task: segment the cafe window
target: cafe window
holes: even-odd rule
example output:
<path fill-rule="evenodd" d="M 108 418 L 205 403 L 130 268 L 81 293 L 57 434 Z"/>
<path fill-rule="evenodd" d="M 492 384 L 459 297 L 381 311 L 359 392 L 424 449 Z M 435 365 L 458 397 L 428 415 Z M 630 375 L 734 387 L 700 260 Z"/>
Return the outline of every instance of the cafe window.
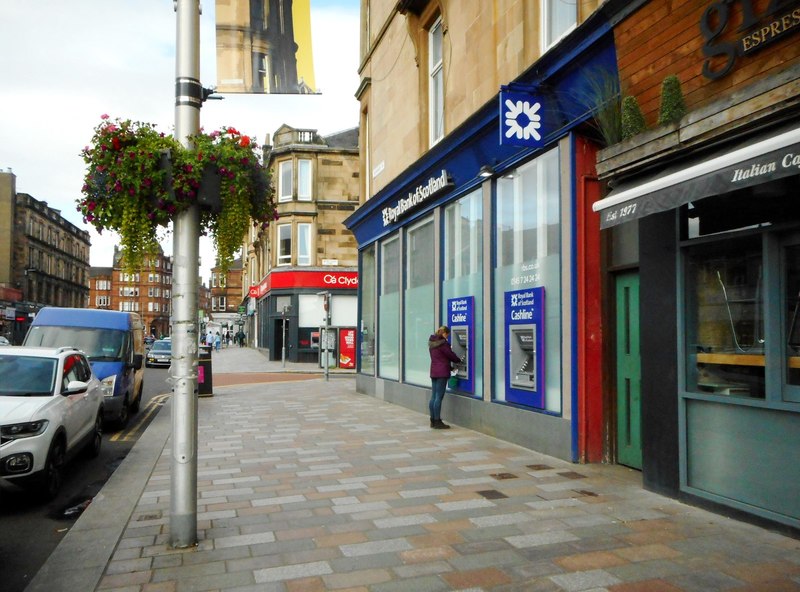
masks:
<path fill-rule="evenodd" d="M 750 191 L 712 197 L 684 207 L 681 214 L 683 237 L 683 318 L 685 357 L 685 390 L 690 393 L 713 396 L 733 402 L 760 401 L 766 405 L 800 402 L 800 233 L 793 193 L 785 182 L 764 184 L 759 189 L 760 200 L 753 200 Z"/>
<path fill-rule="evenodd" d="M 687 251 L 686 270 L 686 323 L 687 351 L 690 357 L 687 367 L 687 390 L 720 395 L 761 399 L 765 397 L 765 369 L 764 280 L 763 257 L 760 235 L 738 240 L 699 245 Z"/>

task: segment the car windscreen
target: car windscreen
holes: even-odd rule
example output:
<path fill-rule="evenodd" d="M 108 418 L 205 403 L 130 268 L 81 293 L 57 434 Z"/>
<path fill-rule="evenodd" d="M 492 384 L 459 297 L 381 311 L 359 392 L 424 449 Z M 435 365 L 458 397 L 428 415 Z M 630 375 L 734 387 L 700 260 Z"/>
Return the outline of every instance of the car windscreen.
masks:
<path fill-rule="evenodd" d="M 90 361 L 121 361 L 126 332 L 121 330 L 93 328 L 60 326 L 39 326 L 33 325 L 25 339 L 25 345 L 32 346 L 63 347 L 74 347 L 85 352 Z"/>
<path fill-rule="evenodd" d="M 15 355 L 1 355 L 0 360 L 0 396 L 49 396 L 53 395 L 58 360 L 54 358 L 49 358 Z"/>
<path fill-rule="evenodd" d="M 171 342 L 167 341 L 156 341 L 151 348 L 151 352 L 158 352 L 167 353 L 171 352 Z"/>

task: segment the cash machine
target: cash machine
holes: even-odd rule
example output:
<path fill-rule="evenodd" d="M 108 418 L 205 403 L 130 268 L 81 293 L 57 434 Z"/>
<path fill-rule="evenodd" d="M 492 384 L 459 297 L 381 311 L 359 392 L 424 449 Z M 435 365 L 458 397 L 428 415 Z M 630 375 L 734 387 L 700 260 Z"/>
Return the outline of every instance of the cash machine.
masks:
<path fill-rule="evenodd" d="M 518 324 L 509 327 L 510 335 L 510 346 L 509 355 L 511 386 L 528 390 L 536 390 L 537 379 L 536 356 L 536 324 Z"/>
<path fill-rule="evenodd" d="M 456 377 L 461 380 L 469 380 L 469 326 L 465 326 L 452 327 L 451 350 L 462 360 L 456 366 L 457 373 Z"/>

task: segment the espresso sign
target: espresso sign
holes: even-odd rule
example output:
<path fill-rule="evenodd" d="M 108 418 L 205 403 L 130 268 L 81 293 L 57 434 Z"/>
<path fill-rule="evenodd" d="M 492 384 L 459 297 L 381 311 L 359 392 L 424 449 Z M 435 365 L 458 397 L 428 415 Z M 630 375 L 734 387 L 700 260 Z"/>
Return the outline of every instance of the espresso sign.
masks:
<path fill-rule="evenodd" d="M 749 55 L 783 38 L 800 31 L 800 10 L 797 0 L 772 0 L 762 13 L 756 13 L 753 0 L 723 0 L 710 3 L 701 17 L 700 24 L 701 33 L 705 41 L 702 49 L 703 55 L 707 58 L 703 65 L 703 75 L 712 80 L 720 79 L 729 73 L 735 64 L 737 57 Z M 734 29 L 737 35 L 735 39 L 721 40 L 722 35 Z M 733 14 L 741 16 L 741 21 L 733 18 Z"/>

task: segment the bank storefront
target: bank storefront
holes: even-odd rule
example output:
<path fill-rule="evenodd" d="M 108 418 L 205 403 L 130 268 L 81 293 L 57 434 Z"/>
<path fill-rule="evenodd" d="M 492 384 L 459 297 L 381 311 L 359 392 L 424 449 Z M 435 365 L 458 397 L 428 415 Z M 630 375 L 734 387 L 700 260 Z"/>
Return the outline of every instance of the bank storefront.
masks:
<path fill-rule="evenodd" d="M 581 72 L 602 70 L 615 62 L 609 29 L 587 24 L 587 35 L 565 50 L 575 58 L 543 63 L 535 76 L 531 72 L 502 90 L 500 94 L 345 220 L 360 244 L 357 390 L 427 414 L 430 391 L 428 337 L 442 323 L 451 327 L 451 348 L 462 359 L 457 368 L 457 382 L 444 402 L 442 418 L 567 460 L 596 460 L 600 453 L 601 413 L 590 415 L 600 399 L 588 401 L 600 380 L 599 353 L 578 345 L 587 329 L 600 321 L 595 307 L 578 306 L 599 270 L 596 250 L 585 246 L 599 240 L 599 227 L 590 220 L 591 202 L 599 196 L 598 184 L 592 181 L 595 146 L 586 136 L 587 106 L 557 98 L 581 96 L 586 81 Z M 534 143 L 526 145 L 510 143 L 503 127 L 515 106 L 542 115 Z"/>

